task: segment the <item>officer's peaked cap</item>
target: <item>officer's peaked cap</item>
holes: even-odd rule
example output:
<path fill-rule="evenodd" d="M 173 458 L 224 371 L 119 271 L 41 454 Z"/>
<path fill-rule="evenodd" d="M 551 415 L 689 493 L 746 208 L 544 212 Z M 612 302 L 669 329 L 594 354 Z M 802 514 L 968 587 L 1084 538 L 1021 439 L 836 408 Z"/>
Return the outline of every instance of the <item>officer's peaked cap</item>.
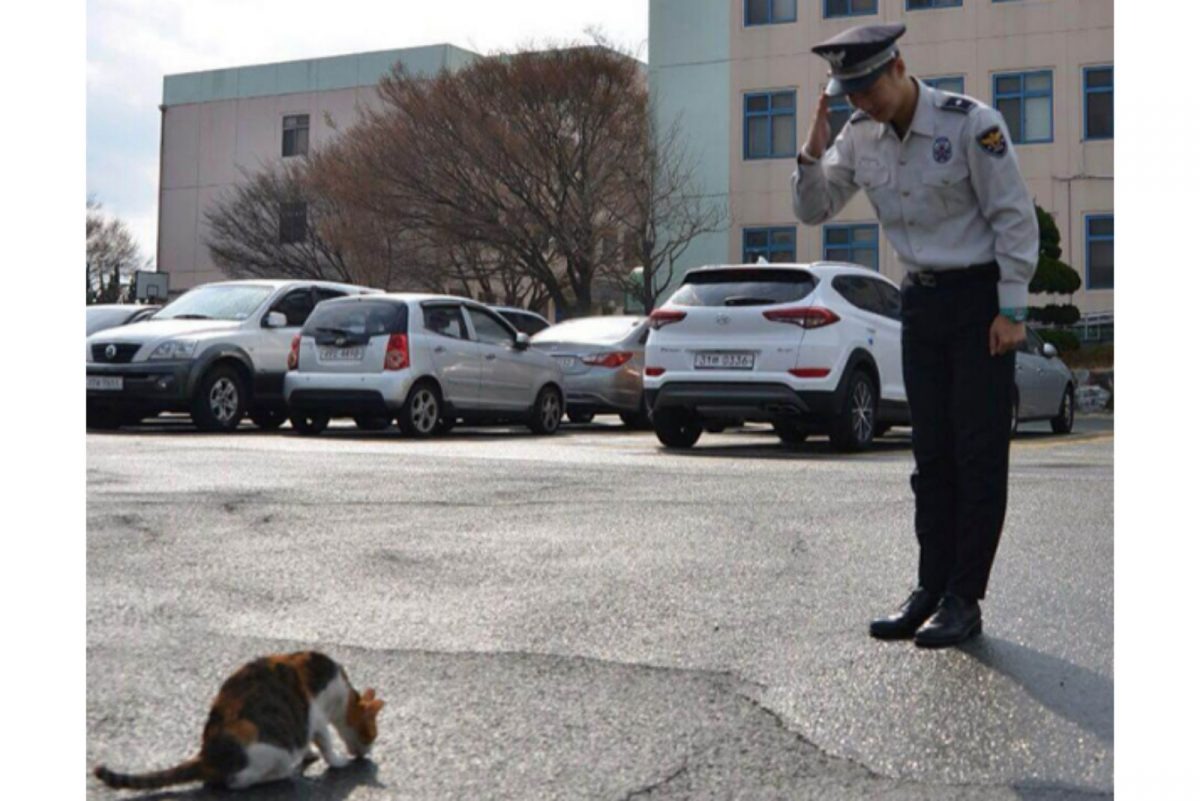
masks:
<path fill-rule="evenodd" d="M 907 30 L 904 24 L 856 25 L 813 47 L 812 51 L 830 63 L 830 78 L 824 93 L 831 96 L 860 92 L 869 88 L 882 73 L 890 61 L 899 54 L 894 42 Z"/>

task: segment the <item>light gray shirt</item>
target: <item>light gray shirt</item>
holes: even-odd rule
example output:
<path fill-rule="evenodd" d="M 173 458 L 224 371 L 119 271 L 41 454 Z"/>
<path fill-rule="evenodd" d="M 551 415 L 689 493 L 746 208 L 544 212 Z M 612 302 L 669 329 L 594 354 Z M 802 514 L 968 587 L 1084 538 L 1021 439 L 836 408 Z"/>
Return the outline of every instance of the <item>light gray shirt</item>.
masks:
<path fill-rule="evenodd" d="M 996 261 L 1000 267 L 999 306 L 1003 309 L 1023 309 L 1027 306 L 1029 282 L 1037 266 L 1039 239 L 1034 207 L 1020 173 L 1011 138 L 1000 112 L 974 99 L 937 90 L 918 81 L 919 96 L 912 123 L 901 141 L 890 124 L 876 122 L 861 111 L 855 112 L 817 164 L 800 165 L 792 177 L 793 205 L 796 216 L 809 226 L 821 224 L 838 214 L 860 186 L 864 189 L 891 244 L 908 271 L 949 269 Z"/>

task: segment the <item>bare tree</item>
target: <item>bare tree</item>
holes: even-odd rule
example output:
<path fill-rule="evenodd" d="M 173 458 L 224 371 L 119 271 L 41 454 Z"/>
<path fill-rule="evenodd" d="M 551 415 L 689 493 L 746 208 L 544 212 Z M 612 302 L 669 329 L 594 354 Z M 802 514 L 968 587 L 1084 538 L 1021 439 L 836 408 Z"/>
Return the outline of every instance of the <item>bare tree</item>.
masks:
<path fill-rule="evenodd" d="M 279 165 L 268 165 L 256 173 L 242 172 L 242 180 L 205 213 L 210 232 L 207 245 L 215 263 L 232 277 L 301 278 L 356 282 L 358 278 L 341 247 L 326 236 L 330 224 L 336 226 L 337 209 L 322 195 L 311 191 L 307 178 L 307 165 L 301 161 Z"/>
<path fill-rule="evenodd" d="M 86 230 L 86 256 L 87 304 L 118 302 L 122 298 L 121 276 L 130 276 L 141 263 L 140 251 L 127 225 L 119 218 L 106 216 L 101 205 L 93 196 L 87 199 Z"/>

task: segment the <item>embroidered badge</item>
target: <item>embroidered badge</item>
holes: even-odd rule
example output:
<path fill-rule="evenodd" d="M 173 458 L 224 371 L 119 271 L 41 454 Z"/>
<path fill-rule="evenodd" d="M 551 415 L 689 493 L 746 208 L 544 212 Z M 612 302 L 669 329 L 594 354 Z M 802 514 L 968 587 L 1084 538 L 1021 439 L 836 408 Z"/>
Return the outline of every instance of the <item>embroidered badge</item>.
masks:
<path fill-rule="evenodd" d="M 984 132 L 977 138 L 977 142 L 984 151 L 994 156 L 1000 157 L 1006 153 L 1008 145 L 1000 126 L 993 126 Z"/>
<path fill-rule="evenodd" d="M 947 163 L 952 158 L 952 146 L 948 137 L 940 136 L 934 140 L 932 154 L 935 162 L 941 164 Z"/>

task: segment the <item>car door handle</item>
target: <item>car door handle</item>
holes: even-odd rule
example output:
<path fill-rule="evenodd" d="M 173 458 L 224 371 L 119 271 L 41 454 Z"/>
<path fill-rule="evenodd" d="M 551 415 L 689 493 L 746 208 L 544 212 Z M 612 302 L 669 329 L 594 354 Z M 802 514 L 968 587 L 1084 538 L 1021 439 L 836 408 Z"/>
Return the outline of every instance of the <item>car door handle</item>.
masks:
<path fill-rule="evenodd" d="M 445 350 L 444 346 L 439 346 L 434 347 L 434 352 L 437 353 L 441 353 L 445 352 Z"/>
<path fill-rule="evenodd" d="M 496 356 L 495 354 L 487 354 L 485 358 L 488 360 L 495 360 Z"/>
<path fill-rule="evenodd" d="M 877 333 L 876 329 L 874 328 L 868 328 L 866 329 L 868 333 L 873 335 Z"/>

